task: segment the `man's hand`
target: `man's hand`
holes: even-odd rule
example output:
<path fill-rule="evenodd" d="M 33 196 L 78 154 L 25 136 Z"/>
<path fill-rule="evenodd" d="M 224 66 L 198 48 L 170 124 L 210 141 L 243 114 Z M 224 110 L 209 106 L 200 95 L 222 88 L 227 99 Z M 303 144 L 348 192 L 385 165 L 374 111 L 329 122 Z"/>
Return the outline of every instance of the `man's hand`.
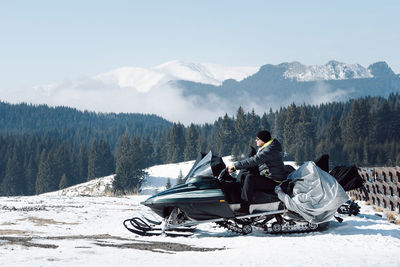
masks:
<path fill-rule="evenodd" d="M 231 174 L 236 171 L 236 168 L 233 166 L 228 166 L 227 169 L 229 173 L 230 174 Z"/>
<path fill-rule="evenodd" d="M 274 192 L 277 194 L 279 194 L 279 192 L 282 192 L 282 189 L 279 185 L 274 188 Z"/>

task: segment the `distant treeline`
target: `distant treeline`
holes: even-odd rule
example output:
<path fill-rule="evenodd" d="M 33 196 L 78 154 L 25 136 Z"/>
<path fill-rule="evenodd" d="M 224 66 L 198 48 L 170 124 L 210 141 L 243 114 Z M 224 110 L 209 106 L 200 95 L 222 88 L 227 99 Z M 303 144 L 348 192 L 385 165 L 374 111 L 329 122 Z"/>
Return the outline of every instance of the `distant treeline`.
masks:
<path fill-rule="evenodd" d="M 101 139 L 107 141 L 110 145 L 112 151 L 115 151 L 116 146 L 123 134 L 126 132 L 133 136 L 142 137 L 158 138 L 163 134 L 164 130 L 170 128 L 172 123 L 156 115 L 140 114 L 132 114 L 98 113 L 86 111 L 80 111 L 76 109 L 67 107 L 50 107 L 46 105 L 19 104 L 13 105 L 0 101 L 0 134 L 13 134 L 18 135 L 35 133 L 39 136 L 49 135 L 78 146 L 82 144 L 89 145 L 96 139 Z"/>
<path fill-rule="evenodd" d="M 38 106 L 22 104 L 12 105 L 0 102 L 0 195 L 24 195 L 35 194 L 54 190 L 116 172 L 118 178 L 114 186 L 121 191 L 137 191 L 144 176 L 142 169 L 155 164 L 168 163 L 194 159 L 199 152 L 206 152 L 210 150 L 222 156 L 232 154 L 238 158 L 242 157 L 251 145 L 255 145 L 254 139 L 257 132 L 262 129 L 269 129 L 273 137 L 278 139 L 284 147 L 285 160 L 294 160 L 299 163 L 314 159 L 323 154 L 330 154 L 331 166 L 354 164 L 361 166 L 387 166 L 400 165 L 400 94 L 391 94 L 388 98 L 376 97 L 367 97 L 353 100 L 343 103 L 333 103 L 318 105 L 293 105 L 274 111 L 270 110 L 259 117 L 254 111 L 246 112 L 240 107 L 233 118 L 225 114 L 212 124 L 185 126 L 179 123 L 171 123 L 153 115 L 127 114 L 109 114 L 82 112 L 69 108 L 50 108 L 44 105 Z"/>

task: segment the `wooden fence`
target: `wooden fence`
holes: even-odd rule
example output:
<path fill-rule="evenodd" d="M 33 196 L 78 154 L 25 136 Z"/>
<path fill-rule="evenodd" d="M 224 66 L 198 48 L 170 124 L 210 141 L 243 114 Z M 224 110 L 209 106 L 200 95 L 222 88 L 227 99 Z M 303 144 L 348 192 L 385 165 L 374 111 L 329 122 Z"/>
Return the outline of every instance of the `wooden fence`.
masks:
<path fill-rule="evenodd" d="M 400 213 L 400 167 L 399 166 L 395 167 L 386 167 L 364 168 L 359 168 L 358 171 L 361 176 L 365 182 L 365 187 L 368 193 L 369 199 L 366 198 L 365 194 L 362 189 L 358 189 L 350 191 L 350 196 L 354 196 L 357 200 L 369 200 L 371 204 Z"/>

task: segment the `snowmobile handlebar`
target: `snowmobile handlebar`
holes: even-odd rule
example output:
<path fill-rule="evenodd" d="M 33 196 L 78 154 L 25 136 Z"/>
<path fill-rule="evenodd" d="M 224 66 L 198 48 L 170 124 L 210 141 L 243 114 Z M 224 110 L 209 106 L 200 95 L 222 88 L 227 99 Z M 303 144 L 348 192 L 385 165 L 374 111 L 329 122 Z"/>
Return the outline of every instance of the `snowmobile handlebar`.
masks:
<path fill-rule="evenodd" d="M 235 179 L 230 175 L 229 174 L 226 168 L 224 168 L 220 173 L 217 178 L 220 183 L 226 182 L 229 181 L 234 181 Z"/>

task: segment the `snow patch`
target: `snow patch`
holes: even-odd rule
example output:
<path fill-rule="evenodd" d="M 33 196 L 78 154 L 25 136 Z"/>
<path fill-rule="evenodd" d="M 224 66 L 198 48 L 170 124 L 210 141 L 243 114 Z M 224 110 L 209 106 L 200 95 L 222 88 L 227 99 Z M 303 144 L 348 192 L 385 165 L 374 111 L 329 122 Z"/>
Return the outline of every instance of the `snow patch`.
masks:
<path fill-rule="evenodd" d="M 348 64 L 335 61 L 331 61 L 324 65 L 317 65 L 305 66 L 298 62 L 288 63 L 284 63 L 280 66 L 285 66 L 287 69 L 284 74 L 284 78 L 293 79 L 304 82 L 309 81 L 332 80 L 360 79 L 365 78 L 372 78 L 373 76 L 369 70 L 358 64 Z"/>
<path fill-rule="evenodd" d="M 192 63 L 174 60 L 149 69 L 134 67 L 127 67 L 121 68 L 105 73 L 100 74 L 94 77 L 95 80 L 101 81 L 107 84 L 116 84 L 121 88 L 135 88 L 139 92 L 149 92 L 153 87 L 162 85 L 175 80 L 184 80 L 219 86 L 225 79 L 234 79 L 239 81 L 255 73 L 259 69 L 256 67 L 228 67 L 215 64 L 205 63 Z"/>
<path fill-rule="evenodd" d="M 91 197 L 100 196 L 104 196 L 111 193 L 112 189 L 112 183 L 114 179 L 115 175 L 108 176 L 94 179 L 87 182 L 72 186 L 58 191 L 41 194 L 44 196 L 66 196 L 70 197 L 85 196 L 93 196 Z"/>
<path fill-rule="evenodd" d="M 343 223 L 331 221 L 327 230 L 321 232 L 278 235 L 265 234 L 262 230 L 254 229 L 253 233 L 243 236 L 232 233 L 211 223 L 199 225 L 192 237 L 143 237 L 132 234 L 123 227 L 122 222 L 126 219 L 150 211 L 147 207 L 139 204 L 149 196 L 109 197 L 73 197 L 42 195 L 25 197 L 0 197 L 0 207 L 15 207 L 15 209 L 0 209 L 0 261 L 9 266 L 81 266 L 89 264 L 93 266 L 112 266 L 117 262 L 122 266 L 174 266 L 178 267 L 197 266 L 355 266 L 399 266 L 398 252 L 400 247 L 400 227 L 389 223 L 384 219 L 375 215 L 371 207 L 360 202 L 361 212 L 359 216 L 345 217 Z M 37 211 L 34 207 L 44 207 Z"/>

